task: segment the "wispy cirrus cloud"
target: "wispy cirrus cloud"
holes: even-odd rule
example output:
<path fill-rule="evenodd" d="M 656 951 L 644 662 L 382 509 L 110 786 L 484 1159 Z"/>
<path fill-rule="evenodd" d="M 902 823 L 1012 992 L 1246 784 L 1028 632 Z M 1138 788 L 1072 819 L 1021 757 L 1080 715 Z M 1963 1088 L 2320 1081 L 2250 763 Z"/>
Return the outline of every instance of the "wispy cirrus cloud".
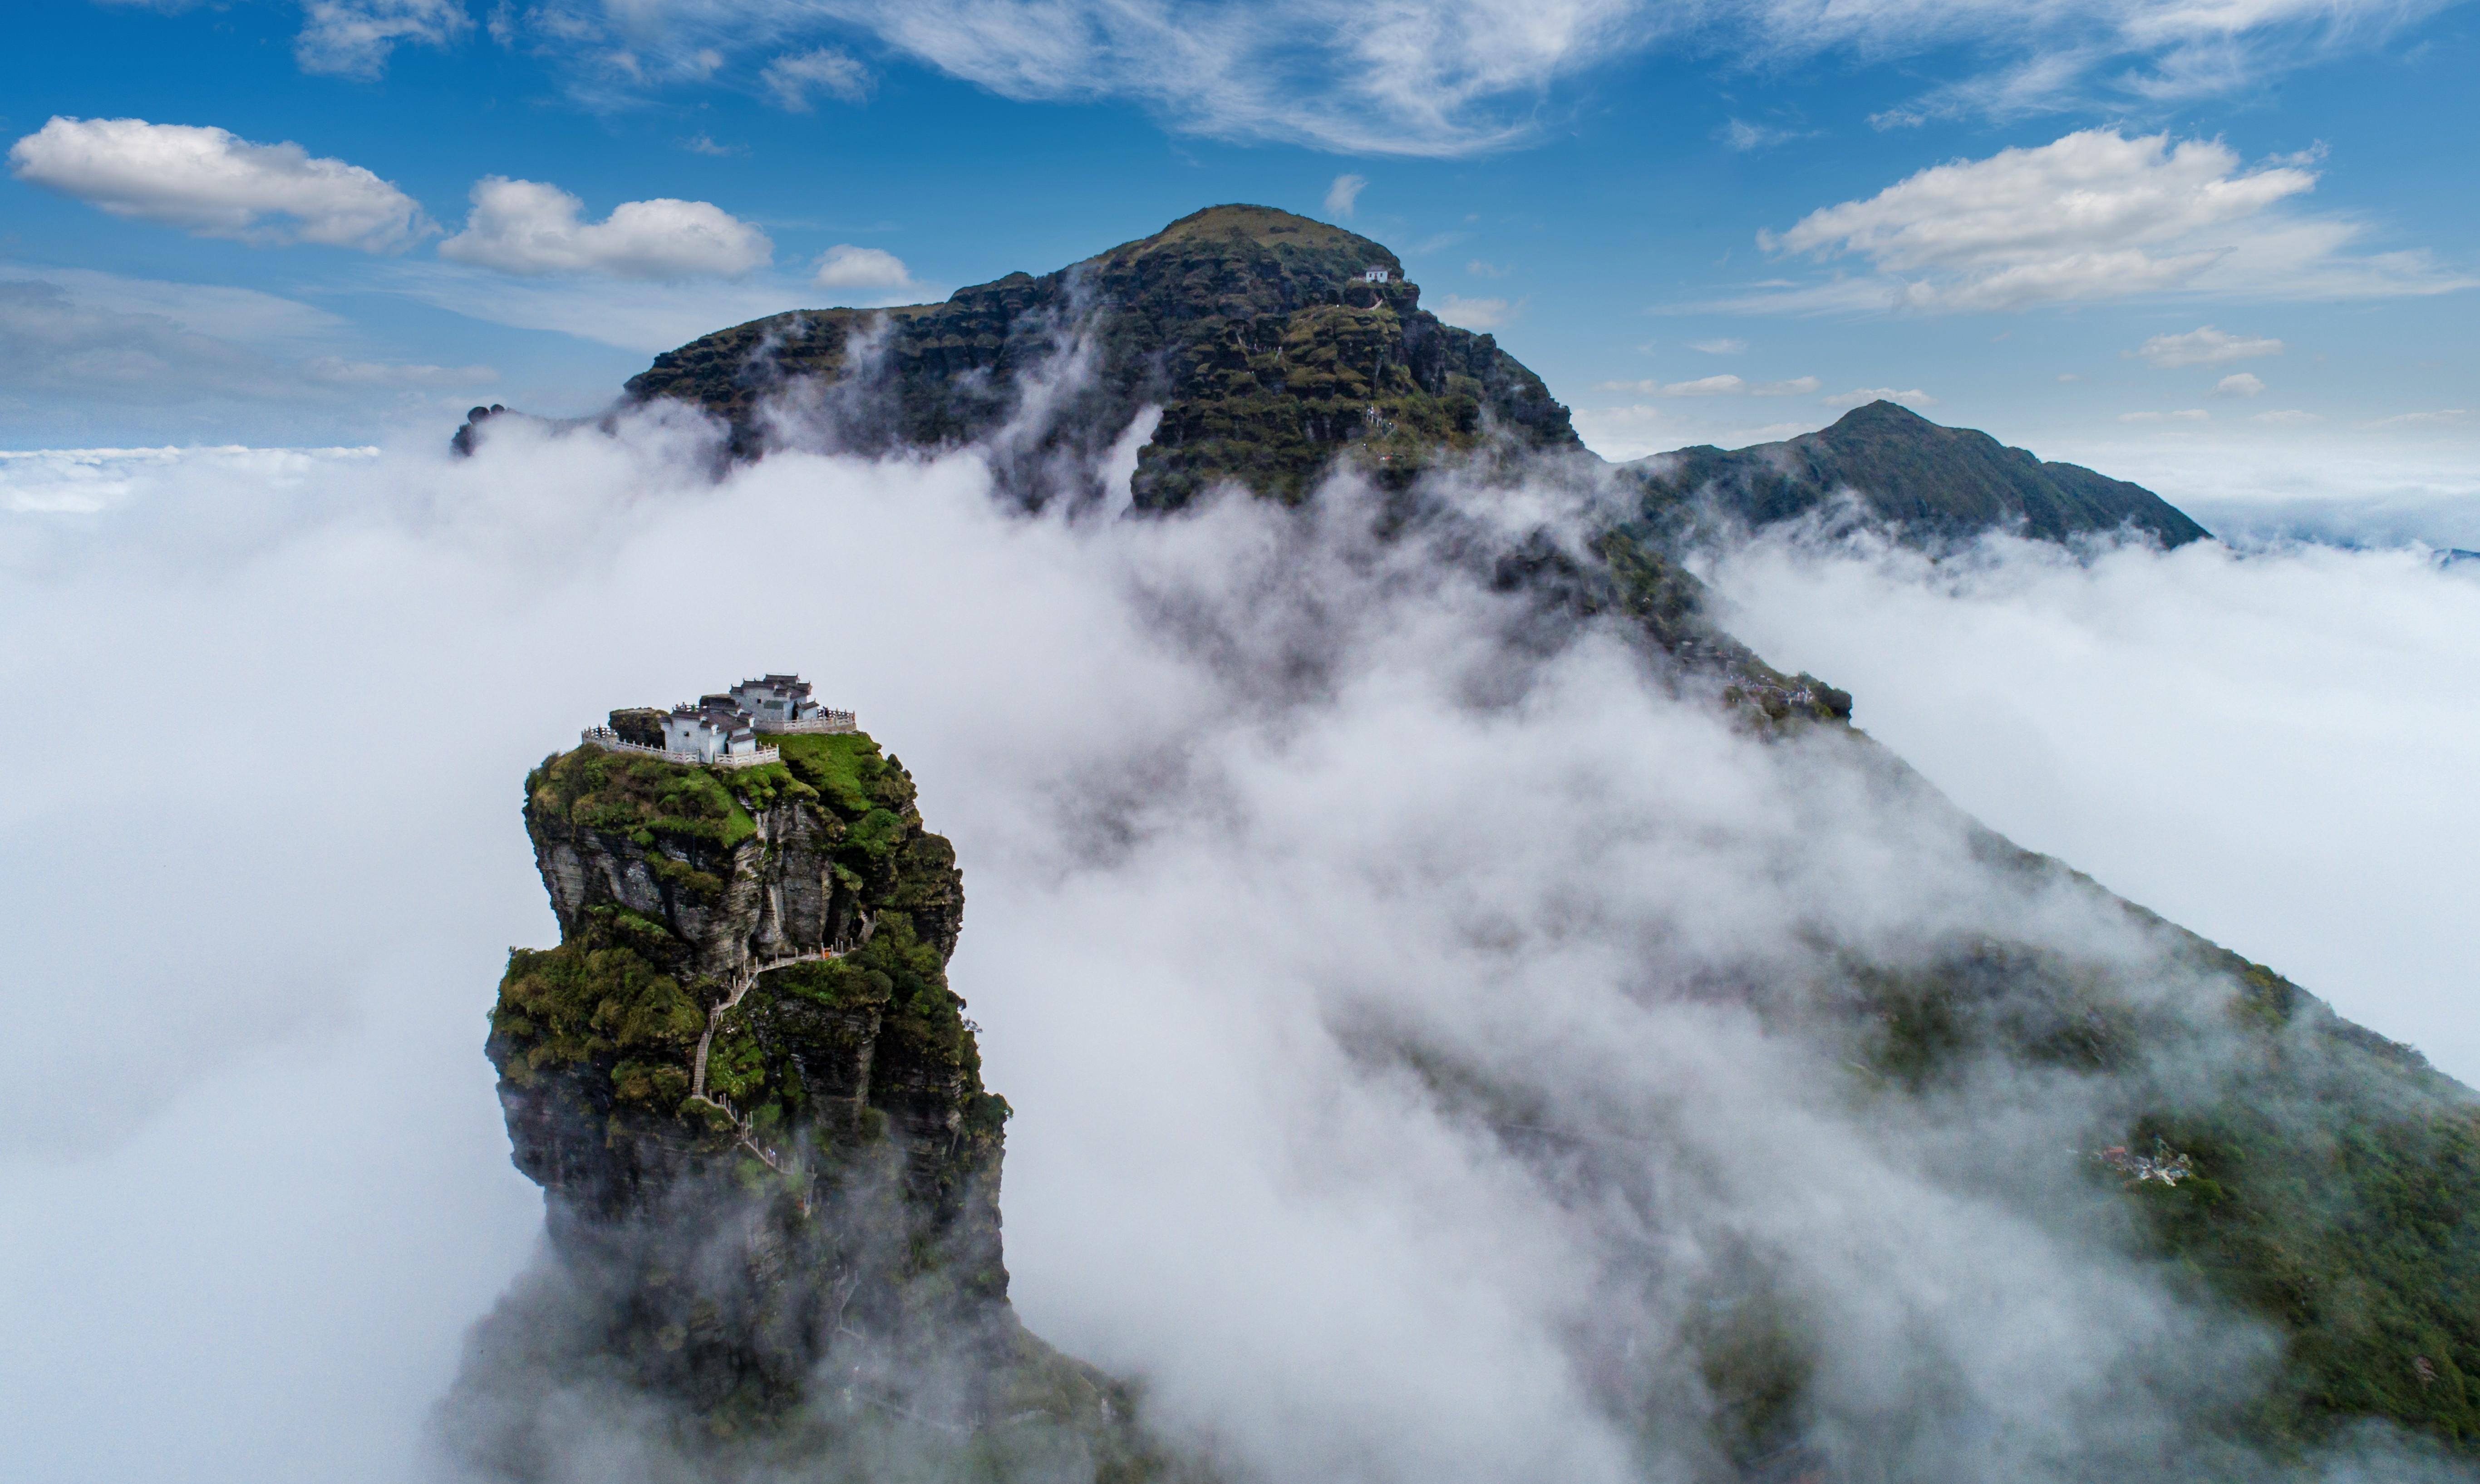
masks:
<path fill-rule="evenodd" d="M 1559 86 L 1617 60 L 1668 45 L 1761 65 L 1834 53 L 1873 63 L 1962 44 L 1987 59 L 1980 68 L 1880 117 L 1881 124 L 1960 114 L 2001 117 L 2111 101 L 2173 99 L 2228 90 L 2335 50 L 2366 44 L 2447 0 L 2252 0 L 2240 5 L 2150 4 L 2138 0 L 547 0 L 507 16 L 538 45 L 574 61 L 577 87 L 599 97 L 693 81 L 746 87 L 759 63 L 805 46 L 863 46 L 1020 100 L 1060 102 L 1118 99 L 1145 105 L 1171 128 L 1213 138 L 1291 141 L 1346 153 L 1451 157 L 1527 143 L 1559 113 Z M 438 17 L 454 0 L 320 0 L 328 9 L 365 16 L 366 47 L 454 37 Z M 1744 149 L 1791 137 L 1780 125 L 1744 122 L 1723 128 L 1724 142 Z"/>
<path fill-rule="evenodd" d="M 1830 394 L 1819 399 L 1821 404 L 1833 409 L 1841 410 L 1862 406 L 1880 400 L 1899 403 L 1916 408 L 1935 406 L 1939 398 L 1921 389 L 1898 389 L 1890 387 L 1855 388 L 1842 394 Z"/>
<path fill-rule="evenodd" d="M 1692 397 L 1775 397 L 1803 395 L 1819 391 L 1823 383 L 1814 375 L 1770 381 L 1750 381 L 1731 372 L 1668 383 L 1648 380 L 1597 382 L 1596 390 Z"/>
<path fill-rule="evenodd" d="M 1873 273 L 1769 284 L 1709 308 L 1793 313 L 1897 309 L 1932 312 L 2005 310 L 2176 294 L 2272 299 L 2348 299 L 2442 293 L 2476 281 L 2440 267 L 2426 251 L 2355 252 L 2367 226 L 2349 217 L 2307 216 L 2293 205 L 2319 178 L 2306 158 L 2290 157 L 2251 166 L 2221 141 L 2173 141 L 2167 133 L 2130 139 L 2112 128 L 2068 134 L 2053 143 L 1929 166 L 1870 196 L 1820 208 L 1782 232 L 1760 231 L 1759 246 L 1778 256 L 1826 263 L 1862 258 Z"/>
<path fill-rule="evenodd" d="M 813 108 L 813 92 L 822 92 L 855 106 L 867 100 L 873 81 L 867 69 L 848 54 L 824 47 L 798 54 L 776 57 L 762 68 L 759 78 L 775 103 L 789 113 L 810 113 Z"/>
<path fill-rule="evenodd" d="M 404 397 L 478 389 L 498 381 L 498 371 L 482 364 L 452 367 L 372 358 L 343 319 L 306 304 L 251 290 L 131 278 L 91 270 L 0 262 L 0 405 L 11 413 L 13 429 L 74 429 L 106 426 L 128 418 L 164 429 L 267 425 L 270 413 L 282 422 L 339 417 L 365 424 Z"/>
<path fill-rule="evenodd" d="M 1442 321 L 1474 331 L 1492 331 L 1512 321 L 1522 306 L 1502 297 L 1470 297 L 1449 293 L 1428 306 Z"/>
<path fill-rule="evenodd" d="M 304 71 L 368 78 L 381 75 L 395 47 L 409 43 L 445 47 L 464 38 L 474 24 L 461 0 L 304 0 L 304 24 L 296 40 L 296 58 Z"/>
<path fill-rule="evenodd" d="M 2159 369 L 2173 369 L 2197 365 L 2215 365 L 2236 360 L 2283 354 L 2286 346 L 2280 339 L 2230 334 L 2208 323 L 2189 333 L 2154 335 L 2133 350 L 2122 352 L 2125 358 L 2140 359 Z"/>

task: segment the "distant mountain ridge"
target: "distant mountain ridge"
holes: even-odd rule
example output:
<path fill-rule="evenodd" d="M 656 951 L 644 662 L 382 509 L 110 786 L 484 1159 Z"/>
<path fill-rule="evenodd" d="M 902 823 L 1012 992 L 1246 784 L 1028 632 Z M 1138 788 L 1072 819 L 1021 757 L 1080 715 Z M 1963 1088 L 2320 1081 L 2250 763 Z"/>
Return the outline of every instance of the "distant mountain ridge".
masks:
<path fill-rule="evenodd" d="M 1848 491 L 1884 525 L 1914 540 L 1955 540 L 1997 528 L 2051 541 L 2132 527 L 2172 548 L 2211 536 L 2206 528 L 2150 490 L 2076 465 L 2045 461 L 1976 430 L 1945 427 L 1882 398 L 1853 410 L 1826 428 L 1788 440 L 1731 450 L 1698 445 L 1623 465 L 1654 502 L 1723 516 L 1751 528 L 1802 518 Z"/>
<path fill-rule="evenodd" d="M 942 304 L 791 311 L 715 332 L 662 355 L 626 386 L 628 398 L 687 400 L 722 417 L 739 458 L 828 430 L 853 452 L 955 446 L 1009 431 L 1002 476 L 1030 497 L 1100 457 L 1149 404 L 1162 415 L 1140 448 L 1131 486 L 1139 508 L 1175 509 L 1220 481 L 1295 502 L 1339 459 L 1383 484 L 1402 487 L 1440 458 L 1497 447 L 1593 460 L 1543 381 L 1487 336 L 1447 324 L 1426 309 L 1391 249 L 1346 230 L 1271 208 L 1230 204 L 1197 212 L 1153 234 L 1041 276 L 1020 272 L 958 291 Z M 1901 538 L 1944 542 L 1998 527 L 2051 541 L 2132 526 L 2172 547 L 2210 534 L 2150 490 L 2074 465 L 2044 461 L 1975 430 L 1948 428 L 1879 400 L 1813 434 L 1735 450 L 1698 445 L 1619 466 L 1663 522 L 1718 515 L 1751 527 L 1801 517 L 1847 490 Z M 825 414 L 800 426 L 769 421 L 812 408 Z M 1027 387 L 1044 385 L 1040 415 L 1028 422 Z"/>

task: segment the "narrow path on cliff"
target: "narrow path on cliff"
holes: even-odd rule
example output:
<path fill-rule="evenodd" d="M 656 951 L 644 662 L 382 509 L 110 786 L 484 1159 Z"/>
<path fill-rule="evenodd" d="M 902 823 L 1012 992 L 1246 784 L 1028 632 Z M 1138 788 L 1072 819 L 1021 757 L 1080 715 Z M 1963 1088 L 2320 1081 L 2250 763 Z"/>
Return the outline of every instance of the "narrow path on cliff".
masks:
<path fill-rule="evenodd" d="M 836 956 L 829 950 L 780 958 L 749 967 L 736 976 L 727 999 L 710 1009 L 708 1023 L 694 1053 L 691 1098 L 710 1101 L 706 1091 L 708 1060 L 712 1038 L 723 1015 L 736 1007 L 764 973 L 803 962 L 828 960 Z"/>
<path fill-rule="evenodd" d="M 791 1175 L 780 1156 L 758 1141 L 752 1121 L 723 1098 L 707 1092 L 707 1071 L 711 1041 L 724 1014 L 738 1005 L 763 973 L 799 963 L 825 960 L 836 957 L 831 951 L 823 950 L 813 953 L 788 956 L 750 966 L 736 975 L 728 998 L 710 1009 L 708 1023 L 694 1053 L 692 1088 L 685 1101 L 702 1102 L 722 1112 L 735 1125 L 737 1142 L 777 1174 Z M 804 1216 L 810 1213 L 810 1201 L 805 1191 L 798 1198 Z"/>

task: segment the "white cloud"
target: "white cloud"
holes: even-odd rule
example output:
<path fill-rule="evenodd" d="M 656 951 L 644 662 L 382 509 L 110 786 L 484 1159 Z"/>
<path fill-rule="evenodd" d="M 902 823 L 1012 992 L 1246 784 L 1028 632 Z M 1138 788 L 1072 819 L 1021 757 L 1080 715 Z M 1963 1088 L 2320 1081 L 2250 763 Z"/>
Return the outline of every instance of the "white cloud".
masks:
<path fill-rule="evenodd" d="M 9 350 L 0 357 L 0 388 L 157 403 L 194 399 L 202 393 L 219 397 L 280 396 L 290 388 L 281 364 L 252 349 L 194 331 L 174 320 L 158 314 L 121 312 L 80 301 L 61 285 L 38 280 L 15 279 L 0 283 L 0 341 Z"/>
<path fill-rule="evenodd" d="M 1336 176 L 1326 192 L 1323 205 L 1329 217 L 1349 218 L 1354 216 L 1358 198 L 1369 183 L 1364 176 L 1349 173 Z"/>
<path fill-rule="evenodd" d="M 1747 422 L 1760 407 L 1770 413 L 1777 408 L 1732 398 L 1691 398 L 1658 404 L 1642 402 L 1604 407 L 1578 406 L 1572 419 L 1586 446 L 1608 460 L 1626 461 L 1698 444 L 1734 448 L 1779 441 L 1817 429 L 1821 420 Z M 1658 383 L 1604 383 L 1603 389 L 1659 394 Z"/>
<path fill-rule="evenodd" d="M 2250 397 L 2260 395 L 2265 388 L 2265 383 L 2259 377 L 2251 373 L 2241 372 L 2226 376 L 2217 383 L 2214 394 L 2218 397 Z"/>
<path fill-rule="evenodd" d="M 200 235 L 262 243 L 309 243 L 380 252 L 400 250 L 433 229 L 413 198 L 371 171 L 343 161 L 310 156 L 298 143 L 254 144 L 221 128 L 152 123 L 139 118 L 87 119 L 54 116 L 39 130 L 17 141 L 9 151 L 10 166 L 17 178 L 75 196 L 112 215 L 174 226 Z"/>
<path fill-rule="evenodd" d="M 1916 407 L 1937 406 L 1938 398 L 1919 389 L 1900 390 L 1888 387 L 1855 389 L 1821 398 L 1821 404 L 1836 408 L 1853 408 L 1882 399 Z"/>
<path fill-rule="evenodd" d="M 2178 421 L 2192 422 L 2209 420 L 2209 413 L 2203 409 L 2184 409 L 2172 411 L 2137 411 L 2119 415 L 2118 421 L 2130 423 L 2156 422 Z"/>
<path fill-rule="evenodd" d="M 547 184 L 490 175 L 472 188 L 473 208 L 464 230 L 439 243 L 442 258 L 518 274 L 590 272 L 637 279 L 675 279 L 701 276 L 739 276 L 771 261 L 772 243 L 764 233 L 710 203 L 664 198 L 621 203 L 603 223 L 583 223 L 581 199 Z"/>
<path fill-rule="evenodd" d="M 2188 333 L 2151 336 L 2137 349 L 2122 352 L 2125 358 L 2141 359 L 2157 368 L 2169 369 L 2199 365 L 2210 365 L 2244 359 L 2282 354 L 2287 346 L 2278 339 L 2232 335 L 2208 324 Z"/>
<path fill-rule="evenodd" d="M 1694 440 L 1680 436 L 1667 410 L 1645 403 L 1597 408 L 1577 407 L 1572 421 L 1586 446 L 1604 458 L 1617 463 L 1674 448 Z M 1603 382 L 1602 389 L 1623 389 L 1631 384 Z"/>
<path fill-rule="evenodd" d="M 1723 355 L 1739 354 L 1746 351 L 1747 344 L 1744 340 L 1724 337 L 1691 343 L 1689 347 L 1707 354 Z"/>
<path fill-rule="evenodd" d="M 2472 414 L 2468 409 L 2453 408 L 2399 414 L 2377 420 L 2367 425 L 2374 427 L 2451 426 L 2464 424 L 2471 420 Z"/>
<path fill-rule="evenodd" d="M 897 256 L 883 249 L 841 243 L 831 246 L 818 262 L 811 281 L 818 287 L 834 289 L 909 290 L 917 288 L 905 264 Z"/>
<path fill-rule="evenodd" d="M 2252 421 L 2278 425 L 2304 425 L 2324 421 L 2320 415 L 2308 411 L 2296 409 L 2271 410 L 2253 415 Z"/>
<path fill-rule="evenodd" d="M 673 348 L 722 327 L 816 304 L 817 291 L 800 277 L 758 271 L 737 279 L 711 277 L 633 283 L 626 293 L 614 293 L 610 280 L 585 275 L 515 276 L 491 269 L 469 268 L 453 263 L 403 262 L 388 266 L 376 287 L 451 312 L 491 323 L 552 331 L 646 355 Z"/>
<path fill-rule="evenodd" d="M 295 43 L 296 60 L 305 71 L 361 77 L 377 77 L 397 45 L 409 42 L 446 47 L 469 31 L 473 22 L 460 0 L 304 0 L 304 25 Z"/>
<path fill-rule="evenodd" d="M 1064 101 L 1122 98 L 1149 107 L 1173 127 L 1212 137 L 1285 141 L 1348 154 L 1462 155 L 1532 141 L 1561 115 L 1558 85 L 1648 48 L 1763 64 L 1830 53 L 1875 60 L 1967 45 L 1990 67 L 1880 117 L 1887 123 L 1963 114 L 2002 117 L 2086 105 L 2098 94 L 2148 104 L 2236 89 L 2307 60 L 2364 44 L 2446 0 L 2245 0 L 2164 5 L 2133 0 L 933 0 L 892 6 L 867 0 L 540 0 L 523 17 L 539 41 L 575 59 L 584 90 L 641 89 L 700 75 L 683 63 L 704 48 L 742 53 L 796 46 L 860 30 L 911 60 L 1014 99 Z M 1723 138 L 1753 146 L 1789 137 L 1782 127 L 1733 120 Z"/>
<path fill-rule="evenodd" d="M 868 98 L 872 79 L 865 67 L 847 54 L 830 49 L 818 49 L 800 54 L 775 58 L 762 70 L 761 81 L 780 107 L 794 113 L 812 112 L 811 92 L 820 90 L 849 104 L 861 104 Z"/>
<path fill-rule="evenodd" d="M 2194 1477 L 2191 1391 L 2279 1357 L 2123 1240 L 2129 1206 L 2071 1152 L 2121 1111 L 2077 1075 L 1964 1077 L 1927 1099 L 1874 1089 L 1797 1011 L 1766 1017 L 1711 986 L 1833 982 L 1816 943 L 2030 933 L 2035 953 L 2143 955 L 2124 913 L 1991 883 L 1984 845 L 1873 757 L 1817 735 L 1762 747 L 1660 685 L 1613 635 L 1547 648 L 1524 604 L 1418 546 L 1367 544 L 1365 505 L 1328 525 L 1246 500 L 1174 521 L 1065 524 L 997 509 L 972 453 L 883 466 L 790 453 L 715 478 L 697 448 L 630 422 L 617 436 L 505 434 L 478 458 L 188 459 L 95 516 L 12 526 L 39 557 L 0 588 L 12 694 L 51 695 L 103 674 L 188 720 L 187 741 L 134 770 L 123 753 L 0 737 L 15 789 L 0 839 L 21 954 L 0 1135 L 41 1152 L 0 1189 L 19 1449 L 119 1479 L 400 1479 L 413 1456 L 470 1325 L 539 1239 L 542 1199 L 514 1170 L 477 1040 L 507 948 L 556 934 L 505 800 L 528 766 L 610 704 L 697 688 L 753 643 L 747 613 L 709 603 L 611 642 L 613 616 L 678 574 L 745 566 L 751 531 L 796 550 L 865 550 L 828 602 L 776 604 L 762 638 L 827 681 L 919 775 L 928 820 L 959 842 L 976 903 L 953 973 L 981 1023 L 989 1085 L 1012 1098 L 1006 1225 L 1015 1302 L 1035 1329 L 1148 1385 L 1172 1424 L 1208 1420 L 1235 1476 L 1355 1480 L 1691 1478 L 1717 1469 L 1696 1344 L 1751 1256 L 1790 1307 L 1837 1461 L 1884 1478 Z M 1736 570 L 1769 652 L 1853 686 L 1866 723 L 1994 822 L 2323 990 L 2344 985 L 2458 1072 L 2472 1064 L 2465 931 L 2477 594 L 2401 562 L 2228 562 L 2212 552 L 2080 566 L 2028 559 L 1951 576 L 1790 568 L 1778 593 Z M 107 938 L 116 968 L 115 1078 L 44 1075 L 94 1017 L 90 945 Z M 1470 1068 L 1536 1129 L 1493 1127 L 1432 1070 Z M 127 840 L 147 838 L 152 871 L 195 888 L 129 913 Z M 854 623 L 933 588 L 955 599 L 856 645 Z M 293 718 L 285 767 L 253 766 L 269 710 Z M 488 728 L 374 728 L 371 715 L 463 712 Z M 334 676 L 334 705 L 286 708 L 302 674 Z M 342 850 L 302 851 L 304 802 Z"/>
<path fill-rule="evenodd" d="M 1733 116 L 1718 133 L 1717 137 L 1729 148 L 1736 152 L 1751 152 L 1795 140 L 1812 137 L 1817 131 L 1801 130 L 1753 123 Z"/>
<path fill-rule="evenodd" d="M 2050 144 L 1927 167 L 1872 196 L 1819 209 L 1783 232 L 1760 231 L 1757 241 L 1771 253 L 1867 258 L 1876 276 L 1758 292 L 1719 307 L 1795 312 L 1871 308 L 1944 311 L 2001 310 L 2184 292 L 2273 298 L 2332 299 L 2446 292 L 2474 282 L 2439 269 L 2422 251 L 2352 256 L 2346 251 L 2365 230 L 2357 222 L 2286 214 L 2283 204 L 2312 190 L 2317 176 L 2295 158 L 2249 168 L 2219 141 L 2173 141 L 2165 134 L 2129 139 L 2108 128 L 2067 135 Z"/>
<path fill-rule="evenodd" d="M 496 369 L 481 365 L 449 368 L 432 365 L 350 360 L 323 356 L 304 363 L 303 370 L 314 379 L 334 384 L 451 388 L 483 386 L 495 383 L 499 378 Z"/>
<path fill-rule="evenodd" d="M 2480 836 L 2480 737 L 2464 721 L 2480 676 L 2480 590 L 2428 568 L 2415 554 L 2299 550 L 2240 557 L 2204 542 L 2166 554 L 2129 547 L 2086 562 L 2052 549 L 1998 543 L 1971 565 L 1770 545 L 1722 563 L 1713 578 L 1744 617 L 1739 632 L 1775 663 L 1826 674 L 1860 697 L 1859 721 L 1970 811 L 2028 848 L 2055 854 L 2148 907 L 2281 970 L 2382 1033 L 2412 1037 L 2457 1077 L 2480 1074 L 2480 1025 L 2447 1009 L 2468 1003 L 2467 934 L 2469 841 Z M 2250 494 L 2296 479 L 2312 488 L 2341 469 L 2236 441 L 2146 468 L 2144 458 L 2100 465 L 2197 510 L 2176 468 Z M 2407 471 L 2370 467 L 2370 489 L 2324 490 L 2342 510 L 2364 509 Z M 2450 465 L 2463 522 L 2472 520 L 2471 465 Z M 2235 497 L 2201 519 L 2221 534 L 2223 514 L 2253 499 Z"/>
<path fill-rule="evenodd" d="M 349 321 L 331 312 L 294 299 L 238 287 L 135 278 L 94 270 L 0 262 L 0 280 L 42 281 L 54 284 L 82 305 L 115 314 L 155 316 L 176 323 L 190 332 L 251 345 L 277 355 L 299 355 L 331 347 L 349 328 Z"/>
<path fill-rule="evenodd" d="M 1469 297 L 1449 294 L 1427 307 L 1445 322 L 1477 331 L 1487 331 L 1502 327 L 1514 318 L 1516 307 L 1502 297 Z"/>
<path fill-rule="evenodd" d="M 1599 382 L 1596 390 L 1627 391 L 1681 397 L 1773 397 L 1802 395 L 1818 391 L 1822 384 L 1819 377 L 1805 376 L 1777 381 L 1751 382 L 1736 374 L 1726 373 L 1665 384 L 1650 380 Z"/>
<path fill-rule="evenodd" d="M 1495 278 L 1506 276 L 1513 271 L 1513 264 L 1495 264 L 1483 260 L 1470 260 L 1466 265 L 1466 271 L 1475 276 Z"/>
<path fill-rule="evenodd" d="M 224 440 L 245 429 L 252 436 L 334 437 L 336 428 L 364 428 L 403 416 L 440 418 L 425 392 L 489 385 L 498 373 L 488 366 L 447 368 L 340 354 L 351 327 L 324 311 L 250 291 L 131 279 L 87 270 L 0 267 L 0 403 L 13 439 L 125 439 L 133 429 Z"/>

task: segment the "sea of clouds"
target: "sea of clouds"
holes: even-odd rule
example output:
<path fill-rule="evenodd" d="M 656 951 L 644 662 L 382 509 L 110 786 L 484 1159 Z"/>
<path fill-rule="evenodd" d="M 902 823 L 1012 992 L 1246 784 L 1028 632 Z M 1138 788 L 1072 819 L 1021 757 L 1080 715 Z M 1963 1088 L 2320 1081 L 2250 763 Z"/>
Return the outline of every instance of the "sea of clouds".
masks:
<path fill-rule="evenodd" d="M 2074 1154 L 2111 1115 L 2067 1079 L 1997 1079 L 1931 1108 L 1873 1102 L 1832 1037 L 1785 1035 L 1731 988 L 1801 993 L 1821 936 L 1898 959 L 1942 934 L 1988 933 L 2139 969 L 2158 947 L 2080 893 L 1990 882 L 1961 823 L 1833 737 L 1762 748 L 1612 633 L 1544 638 L 1530 609 L 1454 556 L 1527 529 L 1542 506 L 1475 503 L 1448 540 L 1377 543 L 1351 489 L 1304 518 L 1236 499 L 1167 522 L 1015 512 L 972 451 L 929 461 L 784 455 L 716 480 L 704 428 L 645 418 L 607 433 L 504 430 L 470 462 L 432 448 L 61 456 L 0 467 L 0 671 L 25 723 L 0 730 L 10 962 L 0 1148 L 0 1430 L 29 1473 L 61 1481 L 415 1479 L 463 1335 L 533 1251 L 540 1197 L 510 1166 L 480 1038 L 506 949 L 556 938 L 518 816 L 524 772 L 614 704 L 665 704 L 766 669 L 802 671 L 915 770 L 926 820 L 957 842 L 970 908 L 952 977 L 982 1027 L 988 1081 L 1015 1104 L 1004 1203 L 1018 1306 L 1046 1338 L 1150 1384 L 1166 1420 L 1267 1478 L 1694 1478 L 1705 1398 L 1690 1344 L 1721 1294 L 1775 1293 L 1812 1318 L 1819 1441 L 1914 1479 L 2188 1477 L 2205 1466 L 2185 1423 L 2262 1373 L 2263 1334 L 2176 1299 Z M 2455 1017 L 2454 882 L 2471 880 L 2471 683 L 2480 584 L 2400 552 L 2119 551 L 2080 563 L 2002 543 L 1940 567 L 1871 547 L 1776 541 L 1712 567 L 1743 638 L 1856 692 L 1856 719 L 1981 819 L 2304 983 L 2468 1077 L 2480 1048 Z M 1422 1068 L 1483 1080 L 1494 1113 L 1445 1098 Z"/>

